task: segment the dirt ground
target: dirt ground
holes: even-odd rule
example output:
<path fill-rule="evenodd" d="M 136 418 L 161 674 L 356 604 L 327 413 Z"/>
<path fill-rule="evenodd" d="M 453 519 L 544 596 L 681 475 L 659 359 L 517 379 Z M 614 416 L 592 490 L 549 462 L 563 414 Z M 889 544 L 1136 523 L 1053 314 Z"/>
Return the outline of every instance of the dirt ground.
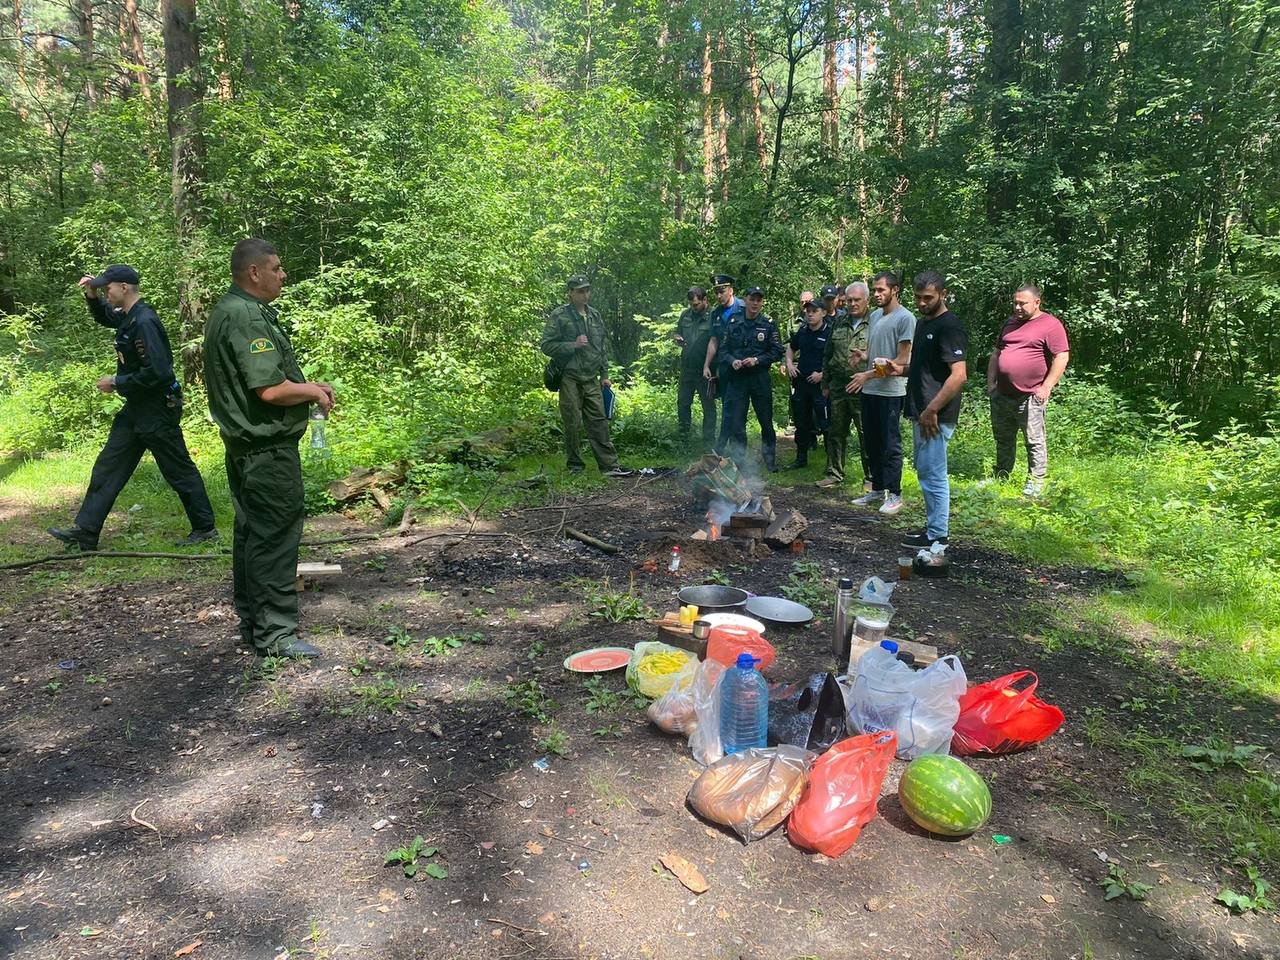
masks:
<path fill-rule="evenodd" d="M 1228 870 L 1158 806 L 1139 801 L 1124 784 L 1132 759 L 1092 747 L 1082 728 L 1087 707 L 1113 704 L 1154 680 L 1098 648 L 1037 643 L 1039 609 L 1124 583 L 1103 571 L 1038 568 L 959 542 L 953 579 L 901 583 L 893 631 L 959 653 L 972 681 L 1027 667 L 1041 675 L 1041 695 L 1065 709 L 1068 724 L 1038 750 L 971 762 L 992 787 L 994 815 L 974 837 L 951 842 L 924 834 L 903 816 L 895 795 L 902 764 L 894 762 L 876 818 L 845 856 L 835 861 L 791 847 L 783 829 L 749 846 L 696 818 L 684 799 L 699 770 L 682 740 L 658 733 L 630 702 L 612 705 L 561 666 L 572 650 L 653 638 L 651 625 L 589 620 L 584 597 L 590 588 L 633 589 L 657 610 L 676 609 L 675 590 L 717 570 L 748 591 L 775 594 L 802 558 L 827 574 L 895 576 L 902 527 L 847 506 L 848 496 L 807 488 L 772 490 L 774 507 L 796 506 L 812 520 L 803 557 L 788 552 L 748 558 L 732 543 L 689 548 L 679 575 L 644 568 L 696 528 L 699 517 L 675 478 L 618 485 L 572 505 L 484 519 L 467 541 L 411 536 L 309 549 L 306 558 L 340 561 L 344 572 L 303 595 L 304 631 L 326 654 L 313 664 L 264 665 L 239 648 L 227 581 L 197 564 L 175 564 L 171 581 L 34 594 L 0 622 L 0 785 L 0 956 L 17 958 L 428 958 L 531 960 L 562 958 L 803 958 L 1280 957 L 1280 926 L 1272 916 L 1233 918 L 1212 901 Z M 1175 681 L 1189 710 L 1217 717 L 1247 743 L 1277 742 L 1275 704 L 1228 705 L 1188 679 Z M 810 626 L 769 631 L 780 652 L 770 678 L 796 678 L 830 666 L 827 609 Z M 383 856 L 420 834 L 448 876 L 407 878 Z M 1145 902 L 1101 896 L 1109 860 L 1154 885 Z M 668 851 L 697 863 L 711 888 L 695 897 L 655 864 Z M 614 557 L 549 533 L 562 520 L 623 548 Z M 308 523 L 311 538 L 365 530 L 349 518 L 323 517 Z M 5 591 L 24 590 L 33 573 L 6 574 Z M 550 723 L 516 711 L 511 691 Z M 621 673 L 603 675 L 604 690 L 623 691 Z M 460 637 L 457 648 L 426 639 Z"/>

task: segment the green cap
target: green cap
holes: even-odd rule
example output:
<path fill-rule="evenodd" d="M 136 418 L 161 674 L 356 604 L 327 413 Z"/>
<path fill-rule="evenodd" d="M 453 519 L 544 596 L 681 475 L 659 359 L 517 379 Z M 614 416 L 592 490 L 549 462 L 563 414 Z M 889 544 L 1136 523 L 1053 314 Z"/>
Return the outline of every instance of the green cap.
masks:
<path fill-rule="evenodd" d="M 578 273 L 569 277 L 566 284 L 568 290 L 573 291 L 591 288 L 591 284 L 587 277 Z"/>

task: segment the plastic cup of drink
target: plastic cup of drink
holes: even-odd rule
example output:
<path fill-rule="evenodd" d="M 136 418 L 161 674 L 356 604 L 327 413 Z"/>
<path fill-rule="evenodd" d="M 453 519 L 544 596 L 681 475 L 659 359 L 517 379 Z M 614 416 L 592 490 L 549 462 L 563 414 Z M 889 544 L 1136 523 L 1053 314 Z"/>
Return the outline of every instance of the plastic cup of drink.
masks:
<path fill-rule="evenodd" d="M 875 358 L 873 361 L 873 365 L 876 373 L 880 376 L 884 376 L 888 375 L 889 369 L 889 360 L 886 358 Z"/>
<path fill-rule="evenodd" d="M 898 558 L 899 580 L 910 580 L 913 569 L 914 557 L 910 556 L 902 556 Z"/>

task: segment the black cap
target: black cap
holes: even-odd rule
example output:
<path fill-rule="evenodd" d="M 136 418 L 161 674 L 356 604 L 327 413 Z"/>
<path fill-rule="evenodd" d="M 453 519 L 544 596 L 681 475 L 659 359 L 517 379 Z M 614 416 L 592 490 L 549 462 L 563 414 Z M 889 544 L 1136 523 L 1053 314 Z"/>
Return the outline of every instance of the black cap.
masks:
<path fill-rule="evenodd" d="M 583 275 L 572 275 L 567 280 L 566 285 L 568 290 L 573 291 L 591 288 L 591 284 L 587 277 Z"/>
<path fill-rule="evenodd" d="M 842 291 L 837 285 L 827 285 L 821 288 L 820 296 L 824 299 L 838 297 Z"/>
<path fill-rule="evenodd" d="M 763 289 L 758 286 L 752 286 L 746 290 L 744 296 L 746 297 L 759 296 L 763 298 L 765 294 Z"/>
<path fill-rule="evenodd" d="M 804 303 L 803 310 L 824 311 L 826 306 L 818 300 L 812 300 Z"/>
<path fill-rule="evenodd" d="M 734 286 L 735 282 L 734 278 L 726 274 L 713 274 L 710 278 L 710 282 L 714 287 L 725 286 Z"/>
<path fill-rule="evenodd" d="M 121 264 L 114 264 L 108 266 L 90 282 L 92 287 L 102 287 L 112 282 L 120 282 L 137 286 L 140 282 L 140 277 L 136 270 L 130 266 Z"/>

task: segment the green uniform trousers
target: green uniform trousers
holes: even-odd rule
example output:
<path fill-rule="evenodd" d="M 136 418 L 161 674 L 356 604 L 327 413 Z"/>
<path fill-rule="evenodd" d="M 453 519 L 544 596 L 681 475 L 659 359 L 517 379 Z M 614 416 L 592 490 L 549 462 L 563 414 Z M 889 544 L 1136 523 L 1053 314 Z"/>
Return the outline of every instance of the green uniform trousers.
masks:
<path fill-rule="evenodd" d="M 580 435 L 584 427 L 599 469 L 603 472 L 616 468 L 620 462 L 609 437 L 609 422 L 606 417 L 599 379 L 594 377 L 582 379 L 566 371 L 559 392 L 559 403 L 563 429 L 567 466 L 571 468 L 582 468 L 584 464 L 580 448 Z"/>
<path fill-rule="evenodd" d="M 276 655 L 297 638 L 298 612 L 296 570 L 304 516 L 304 493 L 297 439 L 254 449 L 227 446 L 226 468 L 235 515 L 233 547 L 234 600 L 243 640 L 263 655 Z"/>
<path fill-rule="evenodd" d="M 856 431 L 863 482 L 870 476 L 862 436 L 859 396 L 855 394 L 848 394 L 841 388 L 830 393 L 830 416 L 826 439 L 827 466 L 826 475 L 841 481 L 845 479 L 845 463 L 851 426 Z"/>

